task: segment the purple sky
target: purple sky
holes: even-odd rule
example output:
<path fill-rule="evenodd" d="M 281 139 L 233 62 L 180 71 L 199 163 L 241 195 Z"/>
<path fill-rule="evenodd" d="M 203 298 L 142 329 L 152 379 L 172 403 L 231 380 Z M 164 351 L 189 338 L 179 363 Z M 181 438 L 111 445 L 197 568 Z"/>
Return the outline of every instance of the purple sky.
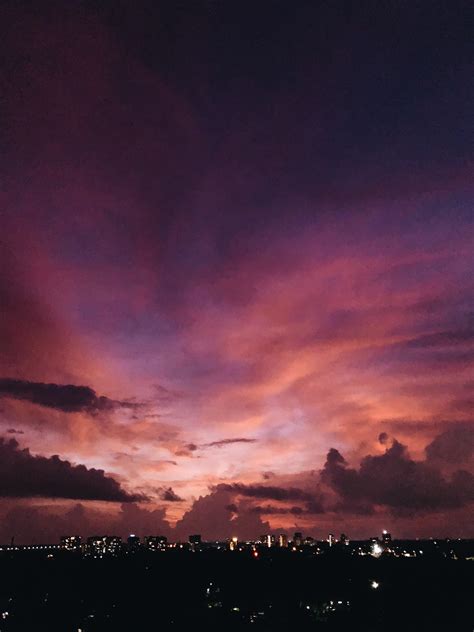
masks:
<path fill-rule="evenodd" d="M 257 536 L 266 531 L 301 530 L 319 537 L 338 530 L 363 538 L 388 527 L 395 536 L 472 536 L 474 367 L 472 115 L 471 41 L 467 3 L 357 4 L 307 2 L 216 3 L 199 0 L 191 3 L 101 2 L 5 2 L 1 9 L 2 111 L 0 286 L 0 541 L 56 540 L 62 532 L 164 533 L 174 538 L 202 532 L 203 537 Z"/>

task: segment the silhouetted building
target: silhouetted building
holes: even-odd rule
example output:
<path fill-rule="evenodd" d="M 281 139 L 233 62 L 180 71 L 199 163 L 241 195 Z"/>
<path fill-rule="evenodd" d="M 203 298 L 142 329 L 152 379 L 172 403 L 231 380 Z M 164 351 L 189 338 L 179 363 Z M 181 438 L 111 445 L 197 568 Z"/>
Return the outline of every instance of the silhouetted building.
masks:
<path fill-rule="evenodd" d="M 341 533 L 340 537 L 340 541 L 341 545 L 348 545 L 349 543 L 349 541 L 347 535 L 343 533 Z"/>
<path fill-rule="evenodd" d="M 139 550 L 140 546 L 140 538 L 134 534 L 130 534 L 127 539 L 127 542 L 128 550 L 134 552 Z"/>
<path fill-rule="evenodd" d="M 384 530 L 382 534 L 382 541 L 384 545 L 388 546 L 391 544 L 392 540 L 391 534 Z"/>
<path fill-rule="evenodd" d="M 202 543 L 202 539 L 200 534 L 189 535 L 189 543 L 192 545 L 197 546 L 201 544 Z"/>
<path fill-rule="evenodd" d="M 145 539 L 145 545 L 148 550 L 162 550 L 166 549 L 167 545 L 167 538 L 164 536 L 147 536 Z"/>
<path fill-rule="evenodd" d="M 76 535 L 77 536 L 62 536 L 60 539 L 60 545 L 61 549 L 68 551 L 80 551 L 82 542 L 81 537 Z"/>
<path fill-rule="evenodd" d="M 293 541 L 296 546 L 300 546 L 301 545 L 303 541 L 303 537 L 302 532 L 295 532 L 294 534 Z"/>
<path fill-rule="evenodd" d="M 122 542 L 120 537 L 116 536 L 92 536 L 87 539 L 87 553 L 95 557 L 102 557 L 106 555 L 117 555 L 122 550 Z"/>
<path fill-rule="evenodd" d="M 288 540 L 286 534 L 280 534 L 279 537 L 279 546 L 282 547 L 287 547 L 288 545 Z"/>

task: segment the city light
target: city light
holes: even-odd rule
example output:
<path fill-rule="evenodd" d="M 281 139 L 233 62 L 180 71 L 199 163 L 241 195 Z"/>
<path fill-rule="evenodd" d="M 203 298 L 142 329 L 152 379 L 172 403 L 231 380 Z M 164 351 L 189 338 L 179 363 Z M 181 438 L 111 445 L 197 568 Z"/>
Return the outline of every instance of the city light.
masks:
<path fill-rule="evenodd" d="M 372 547 L 372 555 L 376 557 L 380 556 L 382 554 L 383 550 L 381 546 L 377 543 L 374 543 Z"/>
<path fill-rule="evenodd" d="M 378 589 L 380 585 L 378 581 L 373 580 L 371 583 L 371 588 L 374 589 Z"/>

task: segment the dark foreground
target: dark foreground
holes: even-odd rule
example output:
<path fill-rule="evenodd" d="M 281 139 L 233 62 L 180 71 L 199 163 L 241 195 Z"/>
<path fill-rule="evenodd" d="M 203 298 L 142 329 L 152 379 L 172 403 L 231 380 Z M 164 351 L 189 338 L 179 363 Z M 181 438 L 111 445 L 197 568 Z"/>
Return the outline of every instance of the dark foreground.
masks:
<path fill-rule="evenodd" d="M 139 553 L 116 558 L 92 559 L 60 551 L 49 557 L 44 553 L 3 554 L 0 558 L 0 632 L 34 632 L 185 631 L 202 630 L 231 632 L 235 630 L 298 631 L 360 630 L 366 632 L 374 631 L 441 630 L 472 632 L 474 624 L 472 596 L 474 561 L 433 557 L 406 559 L 402 558 L 340 555 L 299 555 L 284 551 L 253 557 L 250 552 L 207 551 L 194 553 L 186 551 L 170 551 L 163 553 Z"/>

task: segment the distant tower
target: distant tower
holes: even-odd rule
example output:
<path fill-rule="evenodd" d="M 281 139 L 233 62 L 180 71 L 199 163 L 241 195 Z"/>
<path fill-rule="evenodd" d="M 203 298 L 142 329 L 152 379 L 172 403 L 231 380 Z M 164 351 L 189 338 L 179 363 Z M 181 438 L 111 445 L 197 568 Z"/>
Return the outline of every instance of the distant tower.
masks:
<path fill-rule="evenodd" d="M 238 538 L 235 536 L 231 538 L 229 542 L 229 549 L 232 551 L 236 550 L 238 546 Z"/>
<path fill-rule="evenodd" d="M 303 541 L 303 537 L 302 532 L 295 532 L 294 535 L 293 541 L 296 546 L 301 546 L 301 545 Z"/>
<path fill-rule="evenodd" d="M 334 542 L 334 535 L 331 533 L 330 533 L 327 540 L 329 544 L 329 547 L 333 547 L 332 546 Z"/>
<path fill-rule="evenodd" d="M 349 541 L 346 534 L 342 533 L 341 532 L 340 541 L 341 545 L 348 545 L 349 543 Z"/>
<path fill-rule="evenodd" d="M 383 530 L 382 537 L 382 543 L 388 546 L 391 544 L 392 539 L 391 534 L 386 531 L 388 530 Z"/>
<path fill-rule="evenodd" d="M 280 534 L 279 537 L 279 546 L 282 547 L 287 547 L 288 543 L 287 537 L 286 534 Z"/>
<path fill-rule="evenodd" d="M 81 551 L 81 537 L 76 535 L 77 536 L 62 536 L 60 540 L 60 546 L 62 550 L 71 551 Z"/>
<path fill-rule="evenodd" d="M 265 534 L 260 537 L 260 542 L 269 548 L 273 545 L 271 544 L 274 543 L 274 536 L 273 536 L 270 534 Z"/>

